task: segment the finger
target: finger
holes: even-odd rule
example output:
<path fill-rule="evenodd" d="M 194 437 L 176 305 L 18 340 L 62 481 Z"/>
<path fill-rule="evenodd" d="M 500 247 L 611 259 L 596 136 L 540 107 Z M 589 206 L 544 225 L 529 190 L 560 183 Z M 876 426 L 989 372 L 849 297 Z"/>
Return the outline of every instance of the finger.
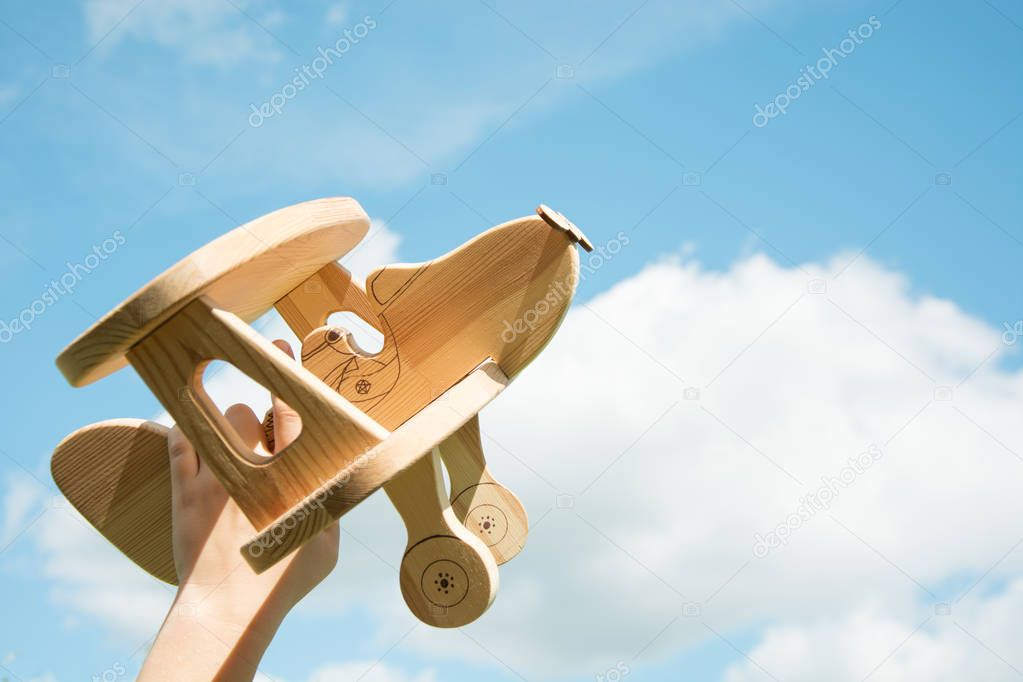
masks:
<path fill-rule="evenodd" d="M 176 424 L 168 433 L 168 443 L 169 463 L 173 486 L 174 482 L 191 480 L 197 475 L 200 467 L 199 461 L 196 451 Z"/>
<path fill-rule="evenodd" d="M 262 446 L 259 422 L 252 410 L 248 406 L 241 404 L 235 404 L 228 408 L 224 414 L 227 422 L 239 437 L 245 449 L 255 452 L 262 451 L 265 455 L 265 450 Z M 228 494 L 217 476 L 209 466 L 201 465 L 195 478 L 197 486 L 196 493 L 207 500 L 218 499 Z"/>
<path fill-rule="evenodd" d="M 240 437 L 245 447 L 250 450 L 255 451 L 263 447 L 263 439 L 261 423 L 249 406 L 242 404 L 236 404 L 229 407 L 225 413 L 226 419 Z"/>
<path fill-rule="evenodd" d="M 298 413 L 277 396 L 271 396 L 273 416 L 272 420 L 274 433 L 273 438 L 274 445 L 273 450 L 275 454 L 281 451 L 297 438 L 301 430 L 301 419 Z M 272 342 L 294 360 L 294 354 L 289 344 L 285 340 L 278 339 Z"/>
<path fill-rule="evenodd" d="M 274 438 L 275 440 L 273 413 L 273 407 L 267 409 L 262 420 L 263 436 L 263 442 L 268 451 L 272 453 L 276 451 Z"/>

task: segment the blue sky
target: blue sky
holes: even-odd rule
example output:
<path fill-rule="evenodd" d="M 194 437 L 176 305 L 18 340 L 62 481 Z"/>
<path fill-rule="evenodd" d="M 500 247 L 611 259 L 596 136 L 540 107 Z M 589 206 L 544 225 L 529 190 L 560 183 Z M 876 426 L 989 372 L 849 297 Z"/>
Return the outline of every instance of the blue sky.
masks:
<path fill-rule="evenodd" d="M 1021 186 L 1023 11 L 1009 2 L 723 0 L 719 2 L 414 3 L 409 0 L 288 4 L 234 0 L 80 2 L 6 2 L 0 9 L 0 319 L 10 323 L 71 266 L 118 233 L 125 242 L 0 348 L 8 385 L 2 453 L 0 679 L 88 679 L 118 664 L 133 672 L 148 637 L 123 612 L 158 610 L 167 592 L 109 553 L 52 496 L 48 454 L 63 435 L 87 423 L 117 416 L 154 417 L 161 409 L 129 369 L 85 389 L 70 389 L 52 364 L 59 350 L 92 321 L 173 261 L 242 222 L 285 205 L 320 196 L 353 195 L 377 222 L 365 259 L 416 261 L 437 256 L 493 224 L 529 213 L 542 201 L 569 215 L 599 245 L 625 231 L 631 244 L 582 283 L 565 331 L 542 360 L 494 408 L 492 460 L 513 479 L 546 492 L 523 495 L 537 525 L 530 559 L 503 567 L 501 595 L 478 629 L 436 637 L 387 606 L 359 595 L 360 545 L 344 538 L 338 590 L 316 591 L 285 625 L 263 668 L 274 680 L 353 679 L 377 660 L 371 679 L 590 679 L 624 661 L 635 679 L 798 679 L 820 673 L 807 655 L 802 669 L 779 642 L 805 640 L 824 653 L 862 632 L 891 632 L 889 652 L 910 632 L 945 651 L 959 628 L 961 652 L 944 670 L 1002 679 L 1023 661 L 982 634 L 1016 593 L 1013 529 L 1023 535 L 1023 519 L 1008 487 L 1019 475 L 1023 437 L 1011 414 L 1021 386 L 1018 354 L 1000 336 L 1020 318 Z M 706 563 L 708 584 L 722 584 L 737 567 L 702 549 L 707 536 L 677 530 L 705 512 L 716 537 L 746 525 L 716 505 L 792 507 L 769 471 L 738 463 L 677 485 L 718 489 L 715 474 L 735 483 L 666 526 L 651 527 L 631 500 L 664 484 L 659 468 L 714 445 L 685 430 L 662 434 L 671 453 L 645 441 L 672 427 L 680 385 L 701 387 L 722 448 L 750 448 L 791 468 L 816 463 L 804 483 L 834 470 L 873 439 L 886 440 L 915 410 L 890 402 L 904 388 L 927 402 L 944 386 L 955 387 L 955 404 L 918 443 L 847 494 L 848 516 L 879 532 L 832 551 L 870 562 L 844 584 L 853 596 L 812 614 L 778 577 L 799 573 L 784 564 L 722 590 L 738 592 L 717 621 L 706 598 L 703 622 L 676 635 L 672 597 L 639 607 L 648 593 L 633 582 L 633 607 L 608 606 L 619 627 L 595 627 L 594 592 L 564 593 L 549 622 L 566 628 L 525 633 L 544 617 L 545 577 L 561 570 L 565 553 L 587 556 L 553 502 L 555 493 L 577 495 L 606 463 L 645 459 L 593 508 L 613 520 L 590 525 L 648 579 L 682 585 L 691 561 Z M 752 117 L 872 16 L 880 26 L 763 128 Z M 256 128 L 249 115 L 341 36 L 363 24 L 366 36 Z M 597 413 L 586 434 L 548 424 L 527 409 L 558 378 L 569 411 Z M 950 601 L 980 579 L 973 611 L 954 627 L 920 623 L 935 601 Z M 378 499 L 351 523 L 385 539 L 401 531 Z M 905 679 L 944 679 L 907 646 L 891 659 Z M 92 560 L 98 574 L 85 581 L 61 570 L 62 551 Z M 946 531 L 948 554 L 930 555 L 919 523 Z M 634 389 L 651 401 L 604 405 L 594 394 Z M 831 315 L 800 316 L 823 281 Z M 567 361 L 573 341 L 591 348 L 586 369 Z M 102 576 L 130 576 L 133 591 L 122 594 Z M 906 499 L 874 519 L 871 500 Z M 605 564 L 580 558 L 582 575 L 596 579 Z M 807 553 L 833 546 L 805 531 Z M 964 512 L 939 523 L 941 500 Z M 950 536 L 949 522 L 971 530 L 970 541 Z M 395 582 L 365 589 L 395 599 Z M 393 562 L 401 547 L 377 543 Z M 947 454 L 942 479 L 930 469 Z M 574 634 L 571 614 L 590 624 Z M 550 480 L 537 484 L 524 462 Z M 760 600 L 776 588 L 785 601 Z M 505 462 L 499 444 L 516 443 Z"/>

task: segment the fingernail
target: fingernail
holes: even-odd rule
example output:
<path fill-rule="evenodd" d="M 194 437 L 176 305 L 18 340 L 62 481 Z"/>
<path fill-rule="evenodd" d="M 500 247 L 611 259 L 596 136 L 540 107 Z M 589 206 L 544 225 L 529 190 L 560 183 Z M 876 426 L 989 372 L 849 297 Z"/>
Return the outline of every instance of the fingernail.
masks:
<path fill-rule="evenodd" d="M 292 349 L 289 343 L 282 339 L 277 339 L 273 341 L 274 345 L 288 354 L 289 356 L 294 357 Z"/>

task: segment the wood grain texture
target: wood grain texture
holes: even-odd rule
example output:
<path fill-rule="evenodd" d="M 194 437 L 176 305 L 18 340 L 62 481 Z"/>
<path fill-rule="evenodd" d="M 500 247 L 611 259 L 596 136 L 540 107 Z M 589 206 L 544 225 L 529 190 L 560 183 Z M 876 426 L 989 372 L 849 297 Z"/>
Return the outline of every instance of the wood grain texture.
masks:
<path fill-rule="evenodd" d="M 462 426 L 504 389 L 509 380 L 494 362 L 488 360 L 391 433 L 387 439 L 365 453 L 261 532 L 242 549 L 243 556 L 255 570 L 262 571 L 294 550 L 304 542 L 348 511 L 356 504 L 427 454 Z"/>
<path fill-rule="evenodd" d="M 384 487 L 389 497 L 402 516 L 408 532 L 407 547 L 401 563 L 399 581 L 403 596 L 410 610 L 423 622 L 438 627 L 458 627 L 472 622 L 485 612 L 495 598 L 499 581 L 497 565 L 493 556 L 482 541 L 468 531 L 458 520 L 447 502 L 438 449 L 435 449 L 389 480 Z"/>
<path fill-rule="evenodd" d="M 235 315 L 217 307 L 212 301 L 203 297 L 192 302 L 129 351 L 129 360 L 199 453 L 204 465 L 208 465 L 257 530 L 269 525 L 364 453 L 387 437 L 389 432 L 335 393 Z M 201 386 L 201 374 L 206 364 L 215 358 L 229 362 L 291 406 L 302 418 L 302 429 L 296 440 L 271 458 L 257 457 L 247 448 Z M 344 490 L 354 504 L 369 494 L 355 482 Z"/>
<path fill-rule="evenodd" d="M 496 593 L 496 555 L 468 531 L 451 509 L 439 467 L 438 455 L 434 454 L 422 458 L 408 469 L 384 484 L 384 489 L 405 524 L 407 536 L 406 551 L 401 560 L 399 584 L 410 610 L 425 623 L 438 627 L 451 627 L 465 624 L 478 618 L 491 604 Z M 330 264 L 315 276 L 315 287 L 303 284 L 276 305 L 296 335 L 305 336 L 315 327 L 323 325 L 331 313 L 342 311 L 356 312 L 370 323 L 378 323 L 364 291 L 339 264 Z M 272 410 L 264 419 L 264 432 L 269 440 L 273 437 Z M 344 333 L 351 348 L 356 346 L 348 331 L 336 326 L 338 333 Z M 364 369 L 376 362 L 367 357 L 362 360 Z M 461 467 L 463 471 L 476 465 L 474 460 Z M 425 576 L 436 572 L 431 582 Z M 403 415 L 402 423 L 414 415 Z"/>
<path fill-rule="evenodd" d="M 330 198 L 305 202 L 284 208 L 256 219 L 218 238 L 172 266 L 106 315 L 69 345 L 57 358 L 57 366 L 72 385 L 81 386 L 101 378 L 125 365 L 125 353 L 134 345 L 195 298 L 205 294 L 220 307 L 237 315 L 245 321 L 251 321 L 266 311 L 281 297 L 329 262 L 335 261 L 357 244 L 369 230 L 369 219 L 357 202 L 349 198 Z"/>
<path fill-rule="evenodd" d="M 303 365 L 383 425 L 393 430 L 484 358 L 495 358 L 509 376 L 514 376 L 540 351 L 555 331 L 569 305 L 578 279 L 578 257 L 573 244 L 585 240 L 580 230 L 560 214 L 542 205 L 538 210 L 542 220 L 532 217 L 511 221 L 486 232 L 443 257 L 422 264 L 386 266 L 370 275 L 369 316 L 359 288 L 341 268 L 321 270 L 320 295 L 311 295 L 304 286 L 284 298 L 277 306 L 300 337 L 304 334 Z M 458 473 L 458 487 L 451 490 L 457 518 L 489 546 L 499 564 L 508 561 L 522 549 L 528 530 L 528 518 L 516 496 L 499 484 L 487 468 L 479 441 L 478 421 L 439 449 L 449 474 Z M 384 346 L 379 354 L 367 354 L 357 347 L 348 331 L 336 326 L 310 328 L 338 310 L 352 310 L 384 331 Z M 397 508 L 417 503 L 392 495 Z M 429 481 L 422 481 L 422 490 L 430 490 Z"/>
<path fill-rule="evenodd" d="M 353 279 L 351 273 L 337 262 L 333 262 L 326 265 L 304 282 L 275 303 L 275 308 L 298 338 L 302 339 L 315 328 L 325 325 L 330 315 L 335 312 L 346 311 L 356 313 L 371 324 L 375 319 L 375 312 L 370 306 L 362 286 Z"/>
<path fill-rule="evenodd" d="M 438 448 L 447 468 L 451 485 L 450 503 L 456 517 L 488 547 L 498 564 L 506 563 L 523 550 L 528 534 L 528 517 L 525 509 L 517 497 L 493 477 L 485 461 L 477 414 Z"/>
<path fill-rule="evenodd" d="M 350 335 L 335 327 L 319 327 L 304 337 L 302 348 L 302 365 L 387 428 L 392 428 L 415 413 L 489 357 L 512 379 L 546 346 L 561 322 L 578 283 L 579 261 L 574 238 L 565 230 L 555 229 L 536 216 L 507 222 L 480 235 L 445 256 L 425 263 L 392 265 L 374 271 L 367 279 L 366 293 L 375 316 L 366 320 L 379 324 L 385 340 L 381 352 L 367 356 L 352 343 Z"/>
<path fill-rule="evenodd" d="M 537 214 L 553 227 L 564 231 L 586 251 L 593 252 L 593 245 L 581 230 L 574 223 L 561 213 L 542 203 L 536 210 Z"/>
<path fill-rule="evenodd" d="M 170 474 L 166 442 L 168 429 L 162 425 L 137 419 L 116 419 L 84 427 L 65 438 L 57 447 L 50 462 L 55 482 L 70 502 L 107 539 L 145 571 L 172 585 L 178 584 L 173 560 Z M 374 449 L 369 450 L 271 524 L 242 548 L 243 558 L 259 572 L 264 571 L 319 532 L 448 437 L 504 389 L 508 380 L 494 363 L 485 363 Z M 471 589 L 475 596 L 459 610 L 449 614 L 430 606 L 421 612 L 442 628 L 471 612 L 469 606 L 491 603 L 493 596 L 482 599 L 497 584 L 489 570 L 481 573 L 468 570 L 467 575 L 480 577 Z M 434 542 L 435 558 L 455 556 L 466 566 L 487 567 L 486 559 L 465 557 L 465 549 Z M 458 521 L 447 516 L 447 534 L 467 542 L 457 531 Z M 474 546 L 471 554 L 489 553 L 482 545 Z M 419 526 L 413 526 L 408 538 L 419 537 Z M 420 549 L 415 558 L 426 556 Z"/>
<path fill-rule="evenodd" d="M 160 424 L 138 419 L 115 419 L 84 427 L 67 436 L 56 448 L 51 459 L 51 473 L 60 490 L 81 515 L 116 547 L 154 577 L 171 584 L 177 583 L 172 544 L 171 487 L 167 445 L 168 429 Z"/>
<path fill-rule="evenodd" d="M 322 257 L 297 248 L 292 254 L 304 276 L 296 279 L 289 267 L 279 287 L 284 248 L 253 249 L 266 267 L 251 269 L 245 263 L 210 276 L 218 264 L 209 262 L 207 269 L 179 264 L 160 277 L 167 286 L 194 300 L 171 301 L 168 293 L 140 291 L 62 353 L 61 366 L 71 383 L 87 383 L 121 366 L 126 351 L 144 379 L 178 421 L 191 424 L 186 433 L 202 453 L 208 449 L 233 497 L 243 499 L 247 516 L 262 532 L 242 549 L 243 556 L 259 571 L 273 564 L 458 431 L 542 349 L 561 322 L 578 278 L 577 237 L 537 219 L 528 217 L 492 229 L 447 256 L 427 264 L 390 266 L 372 274 L 369 303 L 345 286 L 344 307 L 372 322 L 386 322 L 391 340 L 404 339 L 398 352 L 362 364 L 385 385 L 361 392 L 353 375 L 344 375 L 334 388 L 366 403 L 379 400 L 371 409 L 392 427 L 384 428 L 327 389 L 244 323 L 266 309 L 273 295 L 289 324 L 322 325 L 330 311 L 305 311 L 331 281 L 319 278 L 336 265 L 313 271 L 342 254 Z M 168 582 L 174 582 L 169 509 L 156 504 L 169 486 L 165 439 L 141 421 L 122 420 L 87 427 L 68 438 L 54 455 L 54 478 L 70 499 L 105 536 L 147 571 Z M 251 460 L 198 383 L 204 363 L 214 357 L 230 361 L 299 410 L 307 429 L 314 426 L 301 464 L 277 468 Z M 481 460 L 461 447 L 440 446 L 440 457 L 451 451 L 463 460 L 458 476 L 489 481 Z M 308 303 L 288 311 L 280 299 L 305 281 Z M 452 532 L 459 548 L 442 550 L 454 554 L 468 547 L 479 556 L 479 545 Z M 391 366 L 402 371 L 401 391 L 386 390 Z M 474 570 L 486 595 L 490 571 Z M 344 348 L 362 361 L 370 357 L 348 342 Z M 333 232 L 329 241 L 335 252 L 346 241 Z M 205 278 L 232 286 L 195 286 Z M 151 498 L 135 497 L 133 490 L 150 490 Z M 245 303 L 248 294 L 260 298 L 258 307 Z M 353 201 L 356 224 L 365 217 Z M 424 358 L 410 367 L 405 357 Z M 468 339 L 471 353 L 458 345 Z M 302 238 L 281 241 L 295 246 Z M 346 442 L 338 453 L 331 447 Z"/>

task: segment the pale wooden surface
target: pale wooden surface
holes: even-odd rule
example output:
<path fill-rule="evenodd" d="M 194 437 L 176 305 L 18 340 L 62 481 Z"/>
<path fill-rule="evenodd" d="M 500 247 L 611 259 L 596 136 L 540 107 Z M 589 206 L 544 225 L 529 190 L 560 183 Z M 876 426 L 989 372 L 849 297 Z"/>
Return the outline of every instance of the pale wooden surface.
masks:
<path fill-rule="evenodd" d="M 428 624 L 439 627 L 458 626 L 475 620 L 488 608 L 494 597 L 496 586 L 496 561 L 504 562 L 521 548 L 521 543 L 514 551 L 504 552 L 504 545 L 492 552 L 479 538 L 493 533 L 489 520 L 484 520 L 469 532 L 451 509 L 436 455 L 426 456 L 383 486 L 405 524 L 407 535 L 406 551 L 401 561 L 399 582 L 406 602 L 415 615 Z M 302 337 L 326 322 L 330 314 L 341 311 L 356 312 L 370 324 L 379 323 L 363 290 L 339 264 L 330 264 L 279 302 L 277 308 L 297 336 Z M 464 478 L 471 477 L 473 469 L 488 480 L 488 488 L 499 487 L 486 470 L 481 449 L 478 457 L 455 463 Z M 525 512 L 511 493 L 493 493 L 494 503 L 510 498 L 518 505 L 508 507 L 507 515 L 519 515 L 514 523 L 517 527 L 525 524 Z M 364 357 L 358 360 L 363 370 L 381 363 L 357 349 Z M 264 433 L 272 439 L 272 414 L 270 410 L 264 420 Z M 486 517 L 507 516 L 499 508 L 487 508 Z M 346 336 L 350 347 L 357 348 L 346 329 L 331 327 Z M 402 415 L 391 427 L 396 427 L 414 415 Z M 457 460 L 461 450 L 454 448 L 447 456 Z M 359 403 L 368 406 L 367 414 L 374 415 L 373 404 Z M 431 571 L 436 573 L 432 582 L 423 577 Z M 525 533 L 519 529 L 519 537 L 524 540 Z M 446 446 L 442 445 L 438 454 L 443 454 Z"/>
<path fill-rule="evenodd" d="M 177 584 L 173 560 L 170 489 L 166 426 L 135 419 L 117 419 L 84 427 L 65 438 L 55 450 L 51 463 L 54 479 L 69 501 L 96 529 L 139 566 L 166 583 Z M 354 505 L 453 433 L 502 390 L 508 381 L 494 363 L 486 363 L 377 446 L 300 502 L 241 549 L 244 557 L 258 572 L 267 569 L 349 510 Z M 489 591 L 490 577 L 475 589 Z M 362 491 L 360 496 L 345 494 L 355 487 Z M 442 613 L 439 624 L 446 622 Z"/>
<path fill-rule="evenodd" d="M 351 405 L 233 314 L 218 308 L 209 298 L 196 299 L 129 351 L 129 360 L 199 453 L 204 465 L 208 465 L 256 529 L 264 528 L 388 436 L 388 431 Z M 269 459 L 257 456 L 248 449 L 203 389 L 200 378 L 206 362 L 216 358 L 226 360 L 290 405 L 302 418 L 302 429 L 296 440 Z M 356 482 L 344 492 L 358 501 L 367 495 Z"/>
<path fill-rule="evenodd" d="M 70 383 L 76 386 L 88 384 L 124 366 L 126 351 L 195 298 L 205 294 L 224 309 L 233 312 L 246 321 L 251 321 L 269 309 L 276 301 L 327 263 L 338 259 L 358 243 L 368 231 L 369 219 L 357 202 L 349 198 L 330 198 L 299 203 L 263 216 L 231 231 L 179 261 L 106 315 L 69 345 L 57 358 L 57 365 Z"/>
<path fill-rule="evenodd" d="M 504 389 L 509 380 L 495 363 L 487 361 L 391 433 L 389 437 L 342 470 L 260 533 L 243 548 L 243 556 L 258 571 L 265 570 L 353 507 L 359 501 L 420 459 L 461 427 Z"/>
<path fill-rule="evenodd" d="M 447 255 L 420 265 L 391 265 L 374 271 L 367 279 L 366 291 L 374 316 L 365 319 L 379 324 L 385 340 L 381 352 L 369 356 L 353 345 L 350 335 L 336 327 L 318 327 L 303 338 L 302 365 L 387 428 L 393 428 L 423 407 L 489 357 L 512 379 L 548 344 L 568 308 L 578 279 L 579 261 L 574 238 L 537 217 L 517 219 L 488 230 Z M 529 319 L 533 326 L 517 334 L 507 332 L 507 326 Z"/>
<path fill-rule="evenodd" d="M 583 249 L 588 252 L 593 252 L 593 245 L 581 230 L 570 220 L 566 216 L 542 203 L 536 210 L 537 214 L 553 227 L 567 232 L 574 241 L 578 242 Z"/>
<path fill-rule="evenodd" d="M 51 459 L 51 470 L 54 480 L 69 502 L 103 535 L 116 547 L 153 576 L 170 584 L 177 583 L 172 546 L 171 487 L 167 445 L 167 428 L 159 424 L 138 419 L 115 419 L 84 427 L 67 436 L 56 448 Z"/>
<path fill-rule="evenodd" d="M 375 311 L 370 307 L 362 285 L 354 281 L 350 272 L 335 261 L 326 265 L 307 280 L 276 302 L 274 306 L 298 338 L 302 339 L 315 328 L 325 325 L 330 314 L 340 311 L 349 311 L 357 314 L 371 323 L 375 317 Z"/>
<path fill-rule="evenodd" d="M 314 420 L 339 418 L 343 426 L 327 427 L 311 448 L 327 449 L 339 430 L 354 429 L 369 458 L 351 457 L 351 452 L 317 468 L 315 455 L 296 470 L 257 485 L 262 492 L 248 497 L 247 512 L 264 523 L 280 512 L 242 552 L 256 569 L 270 566 L 458 430 L 544 347 L 562 319 L 578 278 L 577 236 L 529 217 L 496 227 L 439 260 L 416 266 L 388 266 L 370 276 L 372 299 L 367 310 L 356 297 L 344 306 L 372 322 L 383 320 L 392 342 L 403 338 L 395 367 L 404 371 L 400 390 L 385 386 L 358 405 L 379 415 L 395 433 L 363 421 L 340 400 L 333 401 L 311 385 L 308 374 L 224 308 L 216 295 L 189 307 L 190 313 L 164 311 L 177 322 L 149 342 L 136 345 L 132 355 L 160 398 L 179 402 L 171 412 L 189 412 L 194 432 L 188 438 L 211 447 L 223 475 L 243 497 L 250 472 L 260 468 L 231 437 L 195 379 L 203 356 L 223 356 L 280 393 L 292 406 L 311 400 Z M 152 511 L 138 505 L 146 500 L 118 506 L 120 490 L 134 487 L 169 488 L 165 445 L 143 424 L 122 424 L 102 437 L 70 437 L 55 459 L 55 478 L 79 509 L 94 510 L 86 517 L 127 555 L 159 578 L 174 582 L 168 511 Z M 81 338 L 63 354 L 71 383 L 86 383 L 120 366 L 111 349 L 121 343 L 115 333 L 93 353 L 85 353 Z M 527 332 L 501 342 L 502 322 L 518 320 L 551 295 L 557 282 L 559 292 Z M 268 491 L 283 489 L 292 501 L 312 486 L 312 492 L 281 513 L 284 503 L 272 504 L 270 511 L 257 511 Z M 462 453 L 463 464 L 477 469 L 453 467 L 459 476 L 490 482 L 480 460 Z M 347 375 L 332 388 L 364 397 L 352 377 Z M 310 298 L 325 285 L 318 273 L 306 272 Z M 458 346 L 467 340 L 469 348 L 488 350 L 473 362 Z M 282 540 L 269 534 L 287 520 L 295 524 Z M 388 345 L 370 369 L 386 372 Z M 323 324 L 327 313 L 315 312 L 303 324 Z M 104 468 L 96 466 L 105 450 L 117 453 Z M 347 342 L 342 346 L 351 358 L 367 356 Z M 407 348 L 411 357 L 424 358 L 412 368 L 402 364 Z M 241 278 L 227 273 L 237 284 L 229 291 L 242 296 Z M 283 315 L 295 318 L 297 310 L 278 305 Z M 243 304 L 227 308 L 250 318 Z M 123 509 L 125 518 L 110 518 L 110 510 Z M 267 296 L 267 286 L 256 287 L 259 296 Z M 365 405 L 373 399 L 386 408 Z M 321 505 L 308 514 L 311 501 Z M 459 547 L 473 547 L 457 537 Z"/>
<path fill-rule="evenodd" d="M 497 565 L 493 556 L 482 542 L 459 522 L 447 502 L 438 449 L 434 450 L 388 481 L 383 488 L 402 517 L 408 532 L 408 540 L 400 568 L 399 582 L 403 596 L 410 609 L 420 620 L 437 627 L 457 627 L 473 621 L 485 612 L 495 598 L 499 581 Z"/>
<path fill-rule="evenodd" d="M 444 256 L 422 264 L 391 265 L 376 271 L 367 278 L 370 315 L 349 275 L 340 267 L 321 270 L 318 297 L 302 285 L 276 306 L 303 341 L 302 364 L 388 429 L 394 429 L 484 359 L 494 358 L 509 377 L 518 373 L 546 345 L 564 316 L 578 280 L 578 255 L 573 245 L 586 237 L 562 215 L 540 206 L 541 219 L 528 216 L 491 229 Z M 487 468 L 479 441 L 478 423 L 459 438 L 441 445 L 440 453 L 450 473 L 458 473 L 458 485 L 451 490 L 457 518 L 488 546 L 499 564 L 508 561 L 522 549 L 528 530 L 527 514 L 515 495 L 499 484 Z M 348 331 L 334 325 L 310 329 L 338 310 L 352 310 L 383 330 L 384 346 L 378 354 L 367 354 L 357 347 Z M 417 504 L 392 495 L 397 507 Z M 519 320 L 530 323 L 521 333 L 513 333 Z M 551 215 L 559 217 L 563 224 L 553 225 Z M 428 481 L 422 482 L 422 490 L 430 490 Z"/>
<path fill-rule="evenodd" d="M 528 533 L 528 517 L 525 509 L 517 497 L 493 477 L 485 461 L 480 434 L 479 418 L 477 414 L 439 447 L 448 471 L 451 486 L 450 497 L 451 506 L 457 518 L 488 547 L 498 564 L 507 563 L 523 549 Z"/>
<path fill-rule="evenodd" d="M 496 561 L 485 545 L 471 535 L 454 515 L 450 507 L 436 455 L 429 454 L 383 485 L 384 489 L 406 526 L 407 540 L 399 571 L 399 583 L 409 608 L 424 622 L 437 627 L 459 626 L 477 619 L 493 601 L 496 587 Z M 341 265 L 331 263 L 280 301 L 276 307 L 299 338 L 325 323 L 331 313 L 343 311 L 355 312 L 372 324 L 378 322 L 363 289 Z M 456 580 L 448 572 L 439 573 L 434 586 L 430 587 L 421 580 L 427 567 L 447 566 L 447 571 L 460 573 Z M 264 433 L 269 436 L 273 432 L 272 409 L 264 420 Z M 368 357 L 362 361 L 366 366 L 373 362 Z M 344 330 L 353 349 L 355 344 Z"/>

